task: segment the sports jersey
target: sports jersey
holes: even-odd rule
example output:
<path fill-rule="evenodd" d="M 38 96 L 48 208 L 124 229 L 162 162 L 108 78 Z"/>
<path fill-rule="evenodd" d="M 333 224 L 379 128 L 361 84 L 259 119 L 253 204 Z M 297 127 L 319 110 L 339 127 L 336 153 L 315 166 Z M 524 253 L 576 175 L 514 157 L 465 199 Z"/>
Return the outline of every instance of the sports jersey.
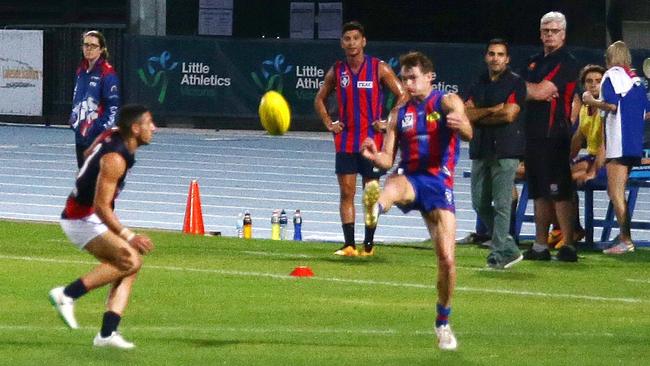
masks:
<path fill-rule="evenodd" d="M 615 66 L 606 71 L 601 84 L 601 94 L 604 101 L 617 106 L 617 111 L 608 113 L 605 122 L 606 148 L 606 158 L 612 158 L 628 157 L 635 158 L 641 158 L 643 151 L 643 139 L 644 119 L 648 102 L 645 91 L 638 76 L 630 69 Z"/>
<path fill-rule="evenodd" d="M 559 97 L 553 98 L 550 102 L 533 100 L 527 101 L 526 122 L 526 139 L 551 138 L 569 138 L 571 134 L 571 125 L 570 118 L 572 101 L 576 86 L 579 70 L 574 56 L 567 51 L 565 46 L 547 55 L 540 53 L 530 58 L 526 67 L 522 72 L 521 76 L 526 82 L 539 83 L 545 80 L 551 81 L 558 89 Z"/>
<path fill-rule="evenodd" d="M 397 124 L 397 133 L 401 154 L 400 167 L 406 175 L 425 172 L 431 175 L 444 177 L 445 187 L 453 188 L 453 179 L 455 167 L 458 160 L 460 148 L 460 142 L 457 132 L 448 128 L 446 118 L 442 113 L 441 102 L 445 93 L 434 89 L 423 101 L 419 102 L 412 99 L 398 111 Z"/>
<path fill-rule="evenodd" d="M 340 133 L 334 135 L 336 152 L 358 153 L 362 142 L 367 137 L 373 138 L 380 149 L 383 141 L 383 135 L 375 132 L 372 126 L 373 122 L 381 119 L 383 94 L 379 74 L 379 59 L 365 55 L 363 63 L 358 72 L 354 73 L 346 61 L 337 61 L 333 67 L 336 77 L 336 85 L 339 114 L 339 121 L 345 125 Z"/>
<path fill-rule="evenodd" d="M 77 176 L 75 187 L 67 199 L 65 208 L 62 214 L 62 218 L 69 219 L 77 219 L 82 218 L 94 213 L 93 205 L 97 180 L 100 169 L 100 160 L 106 154 L 115 152 L 121 155 L 125 160 L 127 164 L 127 168 L 123 175 L 118 180 L 117 190 L 113 199 L 112 205 L 114 208 L 114 201 L 124 187 L 124 182 L 127 171 L 135 164 L 135 156 L 127 150 L 125 143 L 120 134 L 116 131 L 107 131 L 106 136 L 93 150 L 84 163 Z"/>
<path fill-rule="evenodd" d="M 76 144 L 83 146 L 89 146 L 101 132 L 113 126 L 120 103 L 119 82 L 114 68 L 104 59 L 100 57 L 89 71 L 89 62 L 84 59 L 76 71 L 76 77 L 71 114 L 69 122 L 75 132 Z"/>
<path fill-rule="evenodd" d="M 489 125 L 478 123 L 473 125 L 473 137 L 470 143 L 470 159 L 482 159 L 495 158 L 499 159 L 523 157 L 525 144 L 524 127 L 526 89 L 525 82 L 508 68 L 492 81 L 487 70 L 470 89 L 468 96 L 476 108 L 485 108 L 494 106 L 501 103 L 508 104 L 518 104 L 520 110 L 515 120 L 510 123 L 505 121 L 499 124 Z"/>
<path fill-rule="evenodd" d="M 578 128 L 581 134 L 585 136 L 587 153 L 594 156 L 598 154 L 599 149 L 603 142 L 602 129 L 603 131 L 603 120 L 599 110 L 582 104 L 579 114 L 579 124 Z"/>

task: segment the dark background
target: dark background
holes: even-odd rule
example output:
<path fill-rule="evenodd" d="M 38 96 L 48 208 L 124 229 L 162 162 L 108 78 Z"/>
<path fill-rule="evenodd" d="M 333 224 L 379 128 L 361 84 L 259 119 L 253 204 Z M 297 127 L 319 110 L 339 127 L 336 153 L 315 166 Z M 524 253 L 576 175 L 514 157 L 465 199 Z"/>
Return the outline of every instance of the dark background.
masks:
<path fill-rule="evenodd" d="M 511 0 L 414 0 L 406 2 L 378 0 L 342 1 L 344 21 L 359 20 L 366 26 L 369 39 L 384 41 L 482 43 L 493 37 L 504 37 L 512 43 L 525 45 L 538 44 L 538 24 L 540 16 L 551 10 L 563 11 L 568 19 L 568 43 L 576 46 L 605 47 L 607 25 L 605 0 L 537 0 L 533 1 Z M 129 25 L 129 0 L 100 1 L 94 2 L 75 0 L 48 1 L 42 0 L 2 0 L 0 4 L 0 25 L 25 24 L 118 24 Z M 290 0 L 234 0 L 233 38 L 258 38 L 262 36 L 287 38 L 289 33 L 289 12 Z M 199 0 L 167 0 L 167 35 L 197 35 Z M 650 9 L 650 0 L 609 0 L 613 34 L 620 33 L 620 20 L 647 20 Z"/>

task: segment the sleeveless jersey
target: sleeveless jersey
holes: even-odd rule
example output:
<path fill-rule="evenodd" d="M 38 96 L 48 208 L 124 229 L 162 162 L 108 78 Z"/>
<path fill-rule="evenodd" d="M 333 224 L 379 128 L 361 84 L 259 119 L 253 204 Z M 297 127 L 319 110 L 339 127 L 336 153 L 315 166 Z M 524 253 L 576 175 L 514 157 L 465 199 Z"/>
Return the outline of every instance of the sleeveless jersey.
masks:
<path fill-rule="evenodd" d="M 401 153 L 401 161 L 399 166 L 406 174 L 421 173 L 426 173 L 444 178 L 445 186 L 452 188 L 455 167 L 458 160 L 460 148 L 460 141 L 457 133 L 446 126 L 446 119 L 441 110 L 441 101 L 445 93 L 435 90 L 422 102 L 411 100 L 399 110 L 397 122 L 397 136 Z"/>
<path fill-rule="evenodd" d="M 603 143 L 603 124 L 604 122 L 600 112 L 596 109 L 591 115 L 589 112 L 592 108 L 586 105 L 582 105 L 580 109 L 579 118 L 579 131 L 586 137 L 586 147 L 588 154 L 596 156 L 598 153 L 600 147 Z"/>
<path fill-rule="evenodd" d="M 337 61 L 334 66 L 336 81 L 337 96 L 339 115 L 339 121 L 344 124 L 344 130 L 334 136 L 336 152 L 355 153 L 360 152 L 360 145 L 366 137 L 372 137 L 380 149 L 384 138 L 381 133 L 376 133 L 372 126 L 372 122 L 381 119 L 383 95 L 379 75 L 379 59 L 366 55 L 359 71 L 355 75 L 346 61 Z"/>
<path fill-rule="evenodd" d="M 114 209 L 114 201 L 124 187 L 126 174 L 135 162 L 135 156 L 128 151 L 120 134 L 116 131 L 106 131 L 105 136 L 101 142 L 96 146 L 91 154 L 86 160 L 79 172 L 76 180 L 75 187 L 67 199 L 65 208 L 62 213 L 62 218 L 67 219 L 79 219 L 94 213 L 93 205 L 97 180 L 99 174 L 101 158 L 106 154 L 115 152 L 121 155 L 125 160 L 127 164 L 127 168 L 124 174 L 119 178 L 117 190 L 113 199 L 112 206 Z"/>

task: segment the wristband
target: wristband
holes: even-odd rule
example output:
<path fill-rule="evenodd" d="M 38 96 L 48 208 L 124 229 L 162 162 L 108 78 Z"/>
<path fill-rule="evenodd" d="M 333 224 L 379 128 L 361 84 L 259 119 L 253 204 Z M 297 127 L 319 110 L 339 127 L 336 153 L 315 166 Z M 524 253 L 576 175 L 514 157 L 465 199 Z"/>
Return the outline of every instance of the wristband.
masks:
<path fill-rule="evenodd" d="M 120 231 L 119 236 L 128 242 L 129 242 L 137 235 L 129 229 L 125 227 Z"/>
<path fill-rule="evenodd" d="M 333 126 L 336 125 L 340 123 L 340 121 L 336 120 L 338 121 L 335 121 L 331 122 L 332 127 Z"/>

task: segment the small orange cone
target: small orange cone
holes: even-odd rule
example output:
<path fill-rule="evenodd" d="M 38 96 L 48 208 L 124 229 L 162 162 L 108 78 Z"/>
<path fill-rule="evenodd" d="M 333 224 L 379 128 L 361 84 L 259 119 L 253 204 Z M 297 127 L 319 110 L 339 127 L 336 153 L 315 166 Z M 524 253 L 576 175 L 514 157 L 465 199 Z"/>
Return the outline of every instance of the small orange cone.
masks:
<path fill-rule="evenodd" d="M 199 188 L 197 180 L 192 180 L 190 184 L 185 215 L 183 229 L 183 233 L 191 234 L 204 235 L 205 231 L 204 230 L 200 197 Z"/>
<path fill-rule="evenodd" d="M 290 274 L 291 276 L 298 277 L 312 277 L 315 275 L 314 274 L 310 267 L 306 266 L 297 266 Z"/>

